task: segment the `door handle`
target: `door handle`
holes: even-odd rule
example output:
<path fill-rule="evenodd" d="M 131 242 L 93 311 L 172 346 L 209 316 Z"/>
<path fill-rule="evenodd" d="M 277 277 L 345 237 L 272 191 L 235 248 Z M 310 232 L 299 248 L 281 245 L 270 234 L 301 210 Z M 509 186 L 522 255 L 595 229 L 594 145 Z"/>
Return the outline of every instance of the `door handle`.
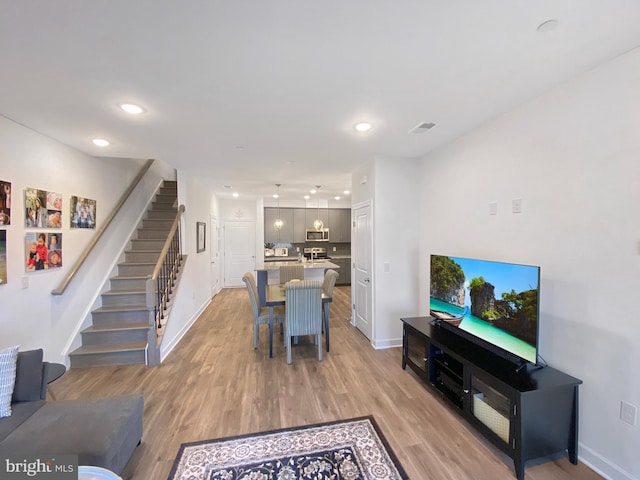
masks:
<path fill-rule="evenodd" d="M 369 278 L 365 278 L 363 281 L 366 283 L 370 283 L 370 279 Z"/>

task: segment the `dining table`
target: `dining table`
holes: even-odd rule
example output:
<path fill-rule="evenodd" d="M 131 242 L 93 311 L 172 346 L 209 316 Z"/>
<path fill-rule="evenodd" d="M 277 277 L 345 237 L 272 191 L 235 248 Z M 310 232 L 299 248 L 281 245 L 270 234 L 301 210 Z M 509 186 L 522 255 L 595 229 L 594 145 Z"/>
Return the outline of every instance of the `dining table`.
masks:
<path fill-rule="evenodd" d="M 273 334 L 273 326 L 274 322 L 273 309 L 277 306 L 285 306 L 286 310 L 286 284 L 270 284 L 266 286 L 265 304 L 269 309 L 269 357 L 272 358 Z M 322 294 L 323 312 L 323 321 L 326 340 L 326 351 L 329 352 L 329 343 L 330 339 L 329 326 L 329 305 L 332 301 L 332 297 L 323 292 Z"/>

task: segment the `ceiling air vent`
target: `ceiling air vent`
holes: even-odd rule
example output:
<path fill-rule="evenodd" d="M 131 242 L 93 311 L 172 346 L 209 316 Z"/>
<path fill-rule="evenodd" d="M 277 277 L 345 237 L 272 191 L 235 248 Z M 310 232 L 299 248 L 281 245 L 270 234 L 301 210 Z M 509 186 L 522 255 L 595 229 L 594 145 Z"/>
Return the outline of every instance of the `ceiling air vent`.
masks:
<path fill-rule="evenodd" d="M 409 133 L 419 134 L 423 133 L 432 128 L 435 126 L 435 123 L 429 122 L 422 122 L 410 130 Z"/>

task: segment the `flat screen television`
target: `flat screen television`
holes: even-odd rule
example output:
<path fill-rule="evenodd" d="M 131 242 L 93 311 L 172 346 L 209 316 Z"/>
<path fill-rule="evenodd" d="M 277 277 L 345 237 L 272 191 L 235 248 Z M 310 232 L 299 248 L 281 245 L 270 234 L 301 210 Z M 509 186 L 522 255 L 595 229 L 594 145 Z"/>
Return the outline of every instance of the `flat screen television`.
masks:
<path fill-rule="evenodd" d="M 466 338 L 517 364 L 537 364 L 538 352 L 539 289 L 540 267 L 439 255 L 430 255 L 430 313 L 438 324 L 461 335 Z"/>

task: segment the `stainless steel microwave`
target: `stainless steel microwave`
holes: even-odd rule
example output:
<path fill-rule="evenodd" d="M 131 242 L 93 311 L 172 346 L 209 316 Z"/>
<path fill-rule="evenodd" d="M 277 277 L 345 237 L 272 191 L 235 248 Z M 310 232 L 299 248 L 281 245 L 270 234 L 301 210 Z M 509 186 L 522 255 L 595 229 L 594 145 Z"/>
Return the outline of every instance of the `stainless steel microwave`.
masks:
<path fill-rule="evenodd" d="M 329 228 L 324 228 L 320 230 L 312 229 L 306 229 L 306 241 L 309 242 L 320 241 L 329 242 Z"/>

